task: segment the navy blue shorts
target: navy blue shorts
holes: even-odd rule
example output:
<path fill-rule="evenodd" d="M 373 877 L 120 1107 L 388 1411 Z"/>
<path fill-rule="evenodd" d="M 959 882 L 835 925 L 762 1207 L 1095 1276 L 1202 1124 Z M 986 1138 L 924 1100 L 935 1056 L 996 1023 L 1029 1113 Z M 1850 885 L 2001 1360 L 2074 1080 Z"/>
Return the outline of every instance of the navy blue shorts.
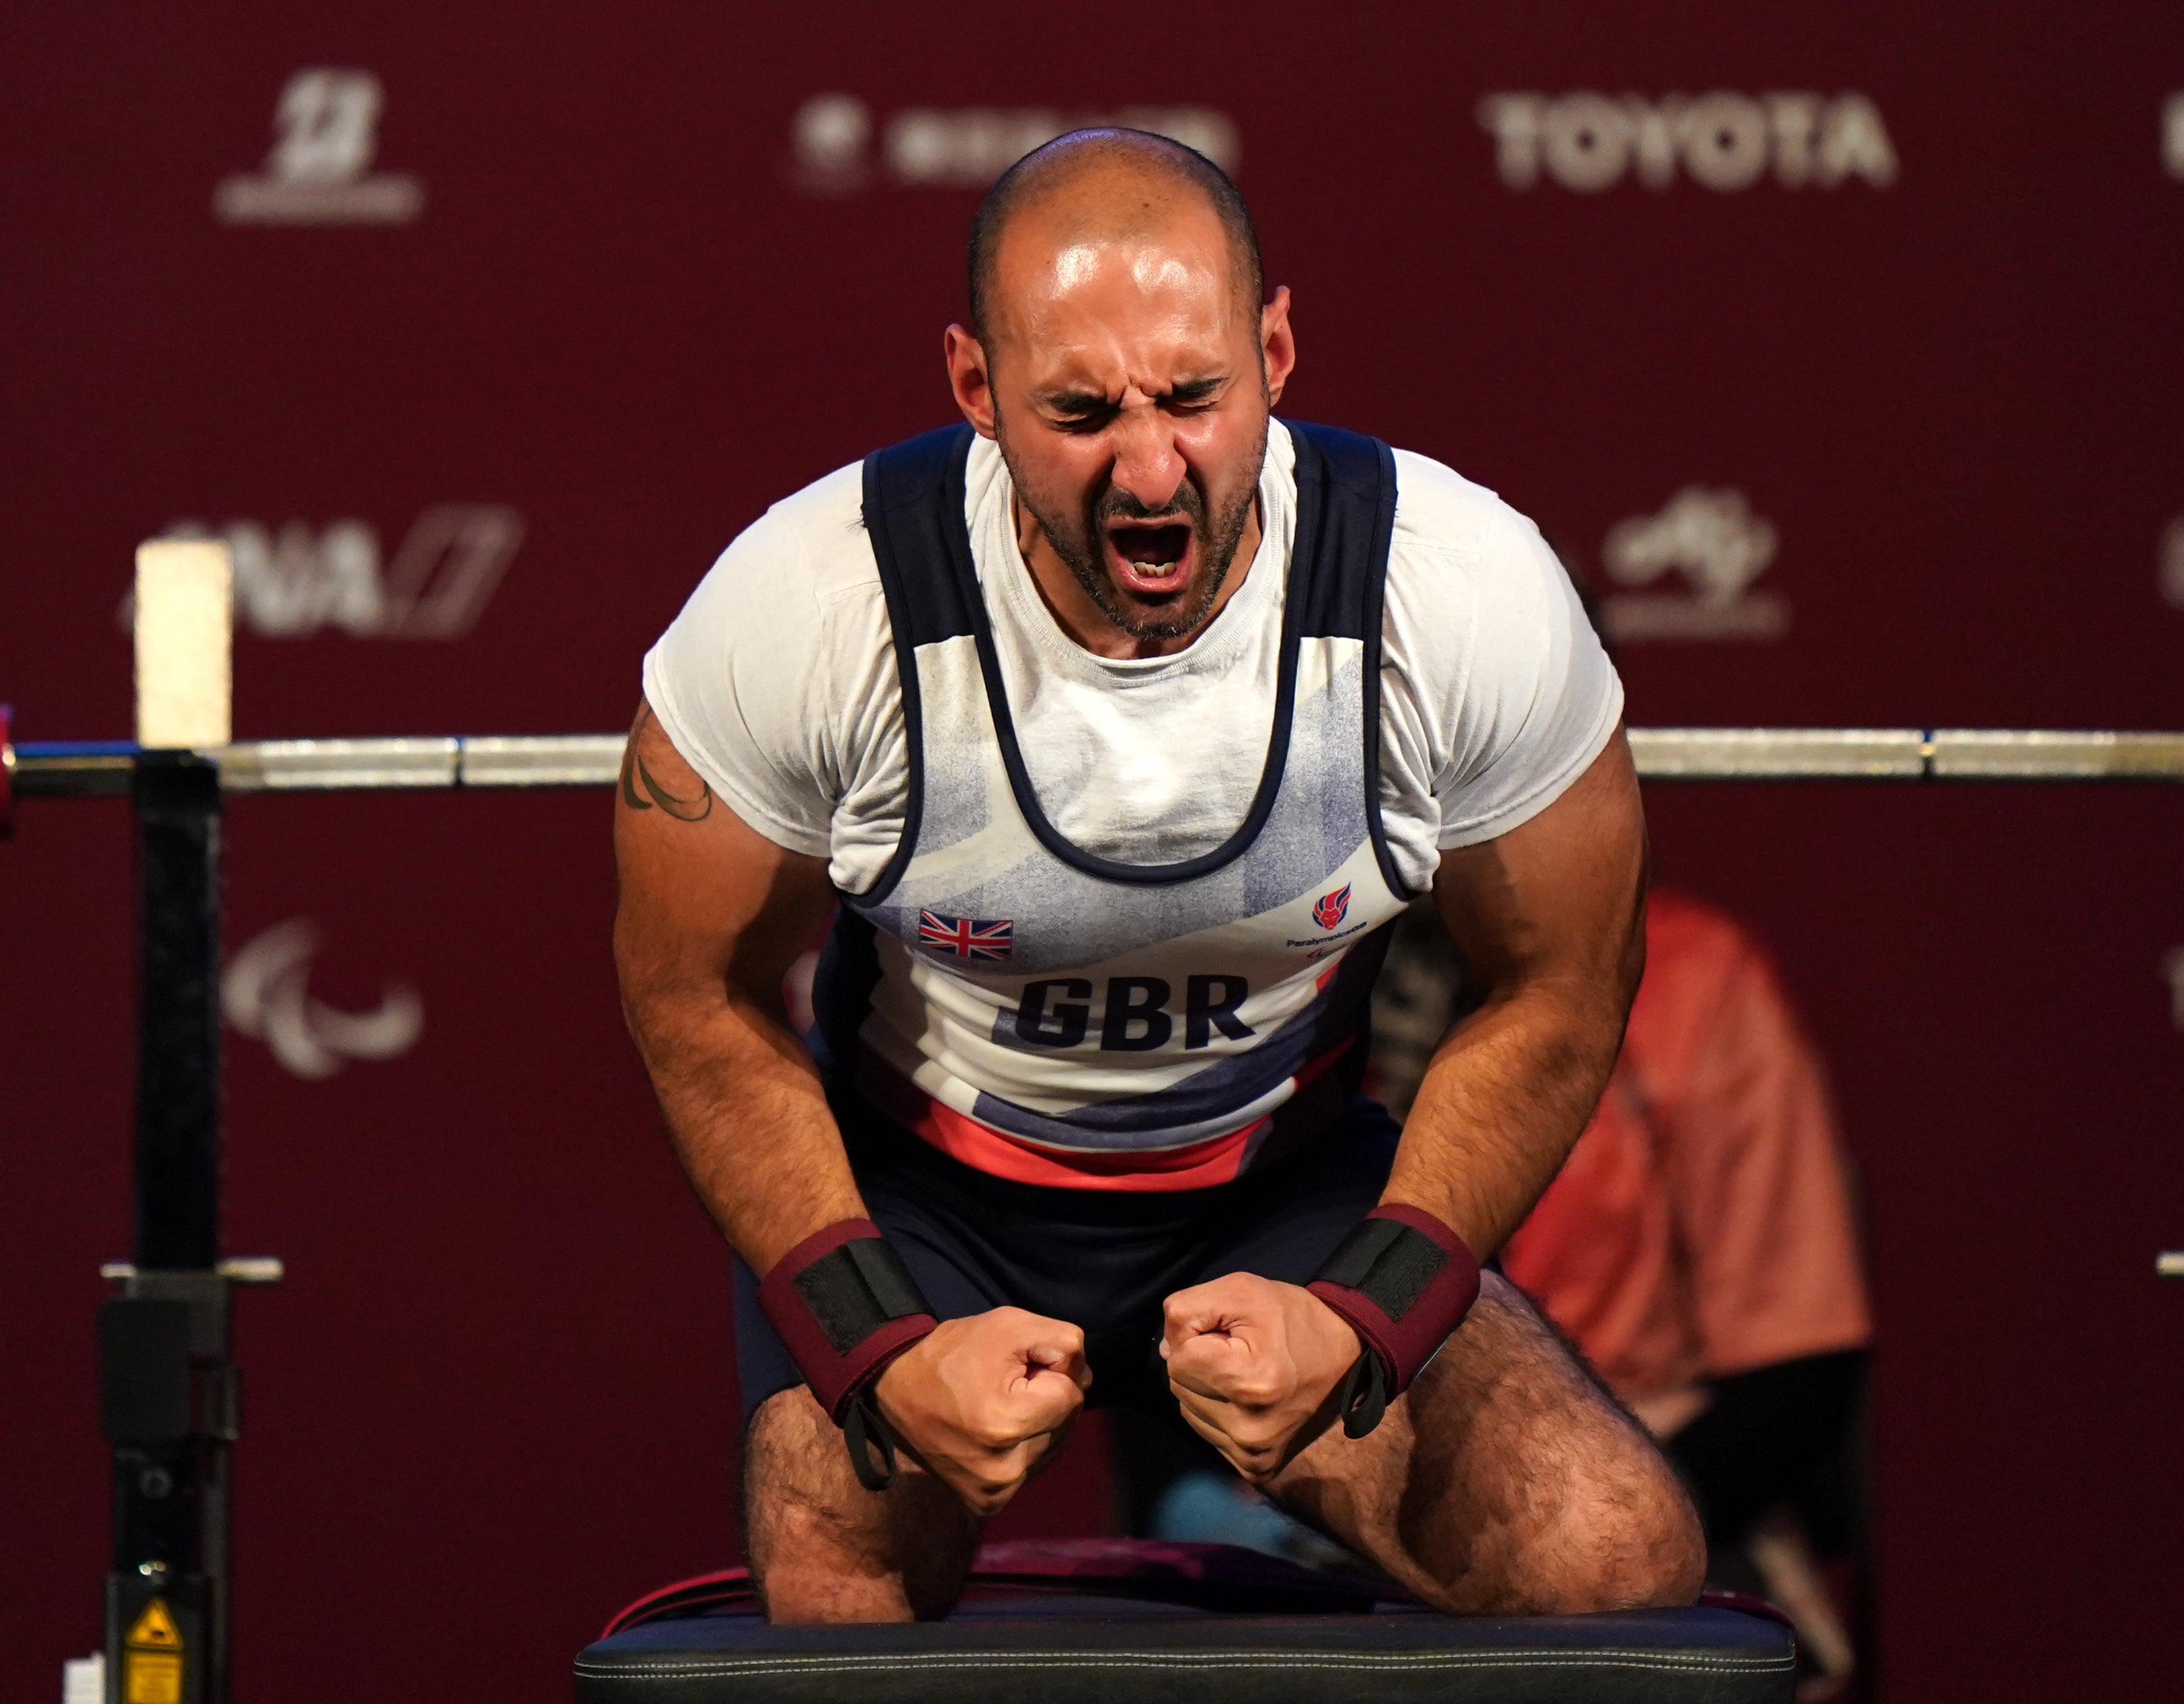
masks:
<path fill-rule="evenodd" d="M 1354 1100 L 1339 1124 L 1303 1148 L 1230 1183 L 1189 1191 L 1136 1192 L 1056 1189 L 999 1178 L 966 1166 L 893 1123 L 841 1109 L 844 1144 L 869 1214 L 886 1234 L 940 1318 L 962 1317 L 1010 1305 L 1081 1327 L 1094 1378 L 1087 1404 L 1174 1408 L 1158 1355 L 1164 1299 L 1176 1291 L 1236 1272 L 1302 1285 L 1314 1275 L 1340 1241 L 1379 1200 L 1393 1162 L 1400 1127 L 1378 1104 Z M 757 1282 L 739 1260 L 735 1265 L 737 1361 L 744 1421 L 767 1399 L 804 1381 L 759 1306 Z"/>

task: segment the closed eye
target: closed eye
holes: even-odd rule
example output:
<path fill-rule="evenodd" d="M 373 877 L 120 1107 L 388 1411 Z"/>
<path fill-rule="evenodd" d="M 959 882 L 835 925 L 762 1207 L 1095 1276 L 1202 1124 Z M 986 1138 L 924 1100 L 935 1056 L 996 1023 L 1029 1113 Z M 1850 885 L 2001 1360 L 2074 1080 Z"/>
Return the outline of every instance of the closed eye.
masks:
<path fill-rule="evenodd" d="M 1162 406 L 1172 412 L 1195 412 L 1211 405 L 1228 383 L 1226 379 L 1218 377 L 1190 381 L 1176 385 L 1161 400 Z"/>
<path fill-rule="evenodd" d="M 1079 393 L 1052 396 L 1043 399 L 1045 408 L 1064 430 L 1076 432 L 1093 432 L 1105 426 L 1117 413 L 1117 405 L 1103 396 Z"/>
<path fill-rule="evenodd" d="M 1087 435 L 1104 429 L 1120 411 L 1120 404 L 1099 393 L 1066 391 L 1041 397 L 1039 403 L 1061 431 Z M 1155 399 L 1156 406 L 1171 414 L 1192 415 L 1213 406 L 1230 382 L 1226 375 L 1181 381 Z"/>

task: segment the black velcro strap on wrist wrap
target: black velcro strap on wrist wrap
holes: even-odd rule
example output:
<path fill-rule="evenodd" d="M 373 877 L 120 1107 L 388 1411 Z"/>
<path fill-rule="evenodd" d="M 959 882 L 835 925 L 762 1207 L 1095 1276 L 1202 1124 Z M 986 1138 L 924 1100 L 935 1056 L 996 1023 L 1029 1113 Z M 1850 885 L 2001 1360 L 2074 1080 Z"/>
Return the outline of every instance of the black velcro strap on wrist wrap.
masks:
<path fill-rule="evenodd" d="M 1376 1305 L 1392 1322 L 1400 1323 L 1448 1263 L 1450 1255 L 1418 1230 L 1390 1218 L 1367 1218 L 1352 1229 L 1317 1274 L 1319 1279 L 1358 1291 Z"/>
<path fill-rule="evenodd" d="M 1461 1323 L 1479 1294 L 1479 1268 L 1476 1259 L 1455 1232 L 1432 1214 L 1406 1204 L 1382 1203 L 1340 1243 L 1307 1289 L 1357 1331 L 1364 1351 L 1342 1392 L 1341 1406 L 1346 1433 L 1356 1438 L 1372 1429 L 1388 1402 L 1403 1392 Z"/>
<path fill-rule="evenodd" d="M 867 1389 L 850 1399 L 842 1420 L 844 1440 L 857 1479 L 869 1491 L 880 1492 L 888 1490 L 894 1479 L 897 1463 L 897 1446 L 894 1434 L 879 1412 L 871 1391 Z"/>
<path fill-rule="evenodd" d="M 852 1403 L 866 1394 L 894 1358 L 934 1329 L 936 1320 L 910 1272 L 871 1220 L 854 1218 L 827 1227 L 797 1245 L 767 1272 L 759 1287 L 761 1308 L 823 1409 L 837 1424 L 844 1424 Z"/>
<path fill-rule="evenodd" d="M 838 1355 L 845 1356 L 892 1320 L 929 1312 L 929 1308 L 897 1252 L 882 1238 L 868 1237 L 846 1242 L 796 1272 L 789 1281 Z"/>
<path fill-rule="evenodd" d="M 1362 1350 L 1338 1389 L 1336 1407 L 1346 1436 L 1354 1439 L 1367 1435 L 1374 1429 L 1384 1417 L 1389 1398 L 1386 1372 L 1380 1357 L 1368 1346 Z"/>

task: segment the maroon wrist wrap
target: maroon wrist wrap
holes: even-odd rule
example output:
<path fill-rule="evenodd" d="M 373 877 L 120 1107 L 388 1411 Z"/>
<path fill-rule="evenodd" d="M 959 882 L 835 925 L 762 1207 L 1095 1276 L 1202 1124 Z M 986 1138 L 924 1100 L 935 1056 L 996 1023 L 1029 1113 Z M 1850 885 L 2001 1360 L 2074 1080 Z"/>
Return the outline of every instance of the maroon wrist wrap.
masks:
<path fill-rule="evenodd" d="M 1336 1250 L 1306 1289 L 1351 1325 L 1380 1366 L 1389 1398 L 1402 1392 L 1468 1313 L 1478 1295 L 1480 1268 L 1476 1258 L 1452 1230 L 1431 1214 L 1407 1205 L 1384 1204 L 1372 1210 Z"/>
<path fill-rule="evenodd" d="M 900 1260 L 869 1219 L 850 1219 L 828 1226 L 797 1245 L 767 1272 L 760 1285 L 760 1305 L 820 1403 L 838 1426 L 854 1401 L 874 1382 L 893 1358 L 934 1329 L 938 1322 Z"/>

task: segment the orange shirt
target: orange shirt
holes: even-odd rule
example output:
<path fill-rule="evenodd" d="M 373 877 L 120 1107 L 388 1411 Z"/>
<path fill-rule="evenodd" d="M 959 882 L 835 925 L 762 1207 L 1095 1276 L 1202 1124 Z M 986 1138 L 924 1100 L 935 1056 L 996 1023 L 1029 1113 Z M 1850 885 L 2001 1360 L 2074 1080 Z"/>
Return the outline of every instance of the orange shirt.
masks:
<path fill-rule="evenodd" d="M 1844 1163 L 1821 1066 L 1758 942 L 1729 917 L 1685 895 L 1656 890 L 1648 905 L 1646 971 L 1611 1084 L 1564 1168 L 1502 1252 L 1507 1276 L 1535 1298 L 1625 1400 L 1678 1391 L 1717 1376 L 1867 1343 L 1872 1334 Z"/>

